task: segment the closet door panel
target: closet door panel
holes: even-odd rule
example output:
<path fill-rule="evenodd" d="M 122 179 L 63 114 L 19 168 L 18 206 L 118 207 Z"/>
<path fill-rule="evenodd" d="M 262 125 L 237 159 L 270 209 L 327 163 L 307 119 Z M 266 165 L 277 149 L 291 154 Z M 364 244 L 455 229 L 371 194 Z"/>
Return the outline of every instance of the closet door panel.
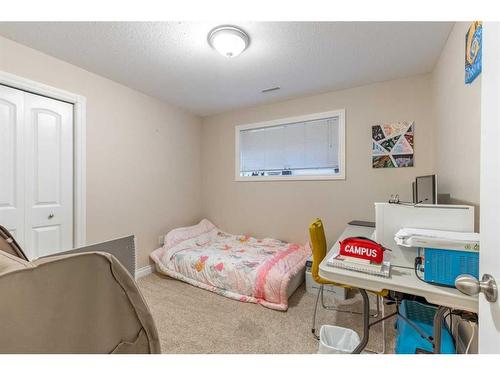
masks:
<path fill-rule="evenodd" d="M 53 254 L 55 252 L 64 250 L 62 247 L 62 240 L 61 225 L 49 225 L 45 226 L 37 227 L 32 229 L 33 241 L 32 248 L 37 250 L 37 256 L 39 257 Z"/>
<path fill-rule="evenodd" d="M 60 114 L 44 110 L 33 110 L 34 122 L 33 132 L 34 140 L 34 161 L 33 165 L 34 169 L 34 202 L 35 206 L 48 205 L 61 205 L 60 191 L 61 179 L 61 144 L 62 120 Z"/>
<path fill-rule="evenodd" d="M 23 93 L 14 89 L 0 85 L 0 224 L 7 228 L 20 244 L 22 247 L 24 243 L 24 201 L 23 130 L 24 132 L 23 123 Z"/>
<path fill-rule="evenodd" d="M 25 94 L 25 112 L 27 148 L 26 172 L 27 178 L 26 204 L 28 208 L 26 216 L 26 227 L 30 229 L 30 235 L 26 236 L 30 255 L 34 258 L 67 250 L 73 248 L 73 105 L 31 94 Z"/>

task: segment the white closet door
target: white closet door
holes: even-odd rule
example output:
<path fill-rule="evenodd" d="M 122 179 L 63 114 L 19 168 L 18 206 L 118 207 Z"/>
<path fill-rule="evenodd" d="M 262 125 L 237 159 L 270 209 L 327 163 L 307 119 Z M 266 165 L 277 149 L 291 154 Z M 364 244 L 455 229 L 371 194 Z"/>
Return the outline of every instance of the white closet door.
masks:
<path fill-rule="evenodd" d="M 24 158 L 23 137 L 24 139 L 23 115 L 23 92 L 7 87 L 0 85 L 0 224 L 8 229 L 14 236 L 21 246 L 24 246 L 24 219 L 25 215 L 24 208 Z"/>
<path fill-rule="evenodd" d="M 25 224 L 26 232 L 26 250 L 30 258 L 36 258 L 73 248 L 73 105 L 36 95 L 24 93 L 25 131 L 26 208 Z"/>

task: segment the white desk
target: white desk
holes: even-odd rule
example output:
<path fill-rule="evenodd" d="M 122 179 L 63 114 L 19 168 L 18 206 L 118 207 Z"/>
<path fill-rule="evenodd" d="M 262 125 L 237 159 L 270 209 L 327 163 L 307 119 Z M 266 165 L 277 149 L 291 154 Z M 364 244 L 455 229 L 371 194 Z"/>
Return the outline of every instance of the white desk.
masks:
<path fill-rule="evenodd" d="M 397 267 L 392 267 L 390 279 L 337 268 L 328 265 L 327 261 L 333 253 L 338 252 L 339 248 L 339 241 L 349 237 L 354 237 L 359 236 L 371 238 L 374 228 L 355 226 L 347 226 L 347 227 L 337 241 L 320 265 L 319 273 L 321 277 L 339 283 L 350 285 L 354 287 L 365 289 L 369 291 L 379 292 L 385 289 L 424 297 L 430 303 L 456 309 L 466 310 L 477 313 L 478 309 L 478 296 L 468 296 L 453 288 L 442 287 L 423 282 L 416 277 L 412 269 Z"/>
<path fill-rule="evenodd" d="M 388 290 L 415 295 L 423 297 L 430 303 L 449 308 L 469 311 L 477 313 L 478 309 L 478 297 L 469 296 L 464 294 L 453 288 L 442 287 L 426 283 L 418 279 L 414 274 L 414 270 L 400 267 L 391 267 L 391 276 L 387 278 L 336 268 L 328 265 L 327 262 L 330 257 L 339 250 L 339 241 L 349 237 L 354 237 L 359 236 L 371 238 L 375 228 L 356 226 L 347 226 L 347 227 L 324 259 L 321 263 L 319 269 L 319 275 L 324 278 L 333 282 L 352 286 L 357 288 L 375 292 L 380 292 L 384 290 Z M 438 329 L 438 340 L 438 344 L 440 341 L 440 329 Z M 441 316 L 436 318 L 442 318 L 442 313 Z"/>

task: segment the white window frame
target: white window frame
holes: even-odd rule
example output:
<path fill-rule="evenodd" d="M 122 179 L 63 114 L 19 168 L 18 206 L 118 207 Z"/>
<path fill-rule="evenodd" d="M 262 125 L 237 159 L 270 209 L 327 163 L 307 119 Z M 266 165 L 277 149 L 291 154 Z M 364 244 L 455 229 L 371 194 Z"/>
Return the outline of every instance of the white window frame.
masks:
<path fill-rule="evenodd" d="M 74 237 L 73 239 L 74 247 L 80 247 L 86 245 L 86 97 L 63 90 L 35 81 L 9 73 L 0 70 L 0 84 L 50 98 L 67 102 L 73 104 L 74 120 L 74 227 Z"/>
<path fill-rule="evenodd" d="M 286 181 L 309 180 L 345 180 L 345 109 L 341 109 L 330 111 L 310 114 L 294 117 L 278 119 L 270 121 L 240 125 L 235 126 L 235 181 Z M 310 121 L 323 119 L 331 117 L 338 117 L 339 152 L 340 164 L 339 162 L 340 173 L 336 175 L 315 175 L 293 176 L 240 176 L 240 132 L 245 130 L 283 125 L 293 123 Z"/>

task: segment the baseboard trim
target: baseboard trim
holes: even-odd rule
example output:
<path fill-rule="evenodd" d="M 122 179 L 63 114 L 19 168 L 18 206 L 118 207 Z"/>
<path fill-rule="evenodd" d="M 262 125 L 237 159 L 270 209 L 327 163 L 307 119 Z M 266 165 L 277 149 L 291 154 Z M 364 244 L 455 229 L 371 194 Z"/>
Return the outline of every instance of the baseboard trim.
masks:
<path fill-rule="evenodd" d="M 154 269 L 152 265 L 147 265 L 136 270 L 136 280 L 140 278 L 148 275 L 154 272 Z"/>

